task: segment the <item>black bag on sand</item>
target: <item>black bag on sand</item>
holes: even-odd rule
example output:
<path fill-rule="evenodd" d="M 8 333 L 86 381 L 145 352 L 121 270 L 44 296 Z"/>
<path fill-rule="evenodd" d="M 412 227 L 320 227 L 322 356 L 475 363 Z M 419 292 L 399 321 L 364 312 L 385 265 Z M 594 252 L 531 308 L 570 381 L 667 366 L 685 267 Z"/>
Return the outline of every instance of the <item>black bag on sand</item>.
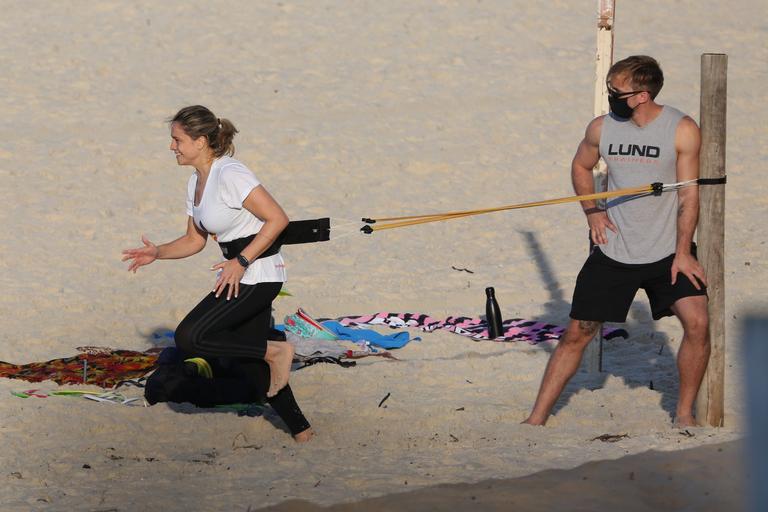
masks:
<path fill-rule="evenodd" d="M 247 360 L 223 358 L 218 358 L 208 361 L 211 377 L 201 376 L 199 366 L 191 362 L 186 362 L 182 353 L 175 347 L 164 348 L 158 358 L 158 368 L 147 379 L 145 386 L 145 399 L 152 405 L 161 402 L 191 403 L 199 407 L 210 408 L 214 406 L 239 403 L 248 404 L 263 404 L 267 402 L 285 424 L 293 436 L 311 427 L 309 423 L 302 413 L 289 386 L 285 386 L 273 398 L 265 399 L 270 381 L 269 367 L 265 361 L 253 359 Z"/>
<path fill-rule="evenodd" d="M 257 361 L 242 365 L 233 360 L 219 359 L 209 361 L 213 375 L 210 379 L 199 374 L 198 367 L 191 363 L 185 363 L 183 354 L 175 347 L 167 347 L 158 356 L 158 367 L 147 379 L 145 386 L 145 398 L 150 405 L 162 402 L 191 403 L 199 407 L 209 408 L 218 405 L 241 403 L 264 403 L 269 383 L 269 371 L 253 371 L 253 365 L 261 363 L 266 366 L 265 362 Z"/>

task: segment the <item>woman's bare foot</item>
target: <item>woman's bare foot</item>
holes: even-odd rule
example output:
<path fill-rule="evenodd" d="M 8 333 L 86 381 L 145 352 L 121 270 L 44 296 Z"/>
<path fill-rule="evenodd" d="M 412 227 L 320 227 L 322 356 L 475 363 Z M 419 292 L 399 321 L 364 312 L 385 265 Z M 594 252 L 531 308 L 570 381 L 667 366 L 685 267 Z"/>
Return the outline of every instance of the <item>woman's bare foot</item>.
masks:
<path fill-rule="evenodd" d="M 310 441 L 314 436 L 314 432 L 311 428 L 307 428 L 307 429 L 293 436 L 295 441 L 298 443 L 305 443 Z"/>
<path fill-rule="evenodd" d="M 294 348 L 291 343 L 285 342 L 268 341 L 265 360 L 268 364 L 270 369 L 270 386 L 266 396 L 270 398 L 273 397 L 283 388 L 288 384 L 291 366 L 294 354 Z"/>

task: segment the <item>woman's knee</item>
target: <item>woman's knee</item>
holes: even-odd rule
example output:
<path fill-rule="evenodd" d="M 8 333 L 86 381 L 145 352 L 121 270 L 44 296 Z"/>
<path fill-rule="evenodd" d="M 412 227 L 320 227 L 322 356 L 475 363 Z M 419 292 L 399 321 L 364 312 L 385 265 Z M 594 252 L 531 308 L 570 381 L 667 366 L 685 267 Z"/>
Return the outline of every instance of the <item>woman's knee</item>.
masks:
<path fill-rule="evenodd" d="M 174 334 L 175 345 L 185 353 L 192 354 L 196 353 L 196 345 L 197 347 L 196 337 L 194 331 L 195 324 L 185 319 L 178 325 L 178 326 Z"/>

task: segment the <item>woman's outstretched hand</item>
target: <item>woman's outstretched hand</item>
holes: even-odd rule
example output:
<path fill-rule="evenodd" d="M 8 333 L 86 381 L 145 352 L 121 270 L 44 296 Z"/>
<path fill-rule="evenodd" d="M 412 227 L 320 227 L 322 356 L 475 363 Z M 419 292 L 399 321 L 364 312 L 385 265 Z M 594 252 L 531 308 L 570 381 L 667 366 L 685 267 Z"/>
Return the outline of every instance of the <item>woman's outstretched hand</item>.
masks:
<path fill-rule="evenodd" d="M 129 265 L 128 270 L 134 273 L 139 267 L 150 264 L 157 259 L 158 253 L 159 251 L 156 245 L 151 242 L 143 235 L 142 235 L 141 239 L 145 247 L 143 247 L 132 249 L 127 249 L 122 251 L 123 256 L 122 261 L 132 260 Z"/>
<path fill-rule="evenodd" d="M 213 292 L 217 299 L 224 291 L 227 287 L 227 300 L 238 297 L 239 287 L 240 281 L 245 273 L 245 269 L 236 259 L 232 259 L 216 264 L 211 267 L 212 272 L 221 270 L 218 276 Z"/>

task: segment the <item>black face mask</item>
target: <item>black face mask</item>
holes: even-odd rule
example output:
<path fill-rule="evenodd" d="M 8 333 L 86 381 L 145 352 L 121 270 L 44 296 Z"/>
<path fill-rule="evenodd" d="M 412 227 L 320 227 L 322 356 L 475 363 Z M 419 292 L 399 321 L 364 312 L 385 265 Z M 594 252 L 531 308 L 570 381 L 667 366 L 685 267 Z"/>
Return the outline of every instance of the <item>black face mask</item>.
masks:
<path fill-rule="evenodd" d="M 608 100 L 611 112 L 617 116 L 621 118 L 631 118 L 634 109 L 628 106 L 628 98 L 623 98 L 623 99 L 612 97 L 614 96 L 609 95 Z"/>

